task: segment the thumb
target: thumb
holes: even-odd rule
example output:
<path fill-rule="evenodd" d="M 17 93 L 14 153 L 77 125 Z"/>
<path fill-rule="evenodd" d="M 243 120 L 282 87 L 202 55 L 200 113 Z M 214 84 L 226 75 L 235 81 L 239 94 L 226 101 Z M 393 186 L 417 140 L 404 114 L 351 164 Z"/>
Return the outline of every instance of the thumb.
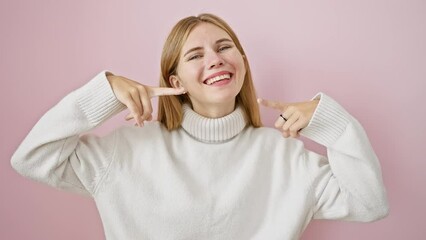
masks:
<path fill-rule="evenodd" d="M 183 87 L 178 88 L 160 87 L 148 87 L 148 93 L 150 98 L 151 98 L 159 96 L 174 95 L 179 95 L 187 93 Z"/>
<path fill-rule="evenodd" d="M 258 98 L 257 100 L 259 104 L 260 104 L 266 107 L 271 108 L 278 110 L 283 111 L 288 107 L 288 104 L 270 100 Z"/>

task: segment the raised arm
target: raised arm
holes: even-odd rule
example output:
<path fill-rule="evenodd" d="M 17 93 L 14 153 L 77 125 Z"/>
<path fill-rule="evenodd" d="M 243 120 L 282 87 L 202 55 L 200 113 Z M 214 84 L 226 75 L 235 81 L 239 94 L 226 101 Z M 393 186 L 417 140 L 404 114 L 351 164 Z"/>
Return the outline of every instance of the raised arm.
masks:
<path fill-rule="evenodd" d="M 379 162 L 364 130 L 357 120 L 350 115 L 344 108 L 327 95 L 320 93 L 311 101 L 303 103 L 287 104 L 265 100 L 260 101 L 262 104 L 279 110 L 282 116 L 277 119 L 276 126 L 286 137 L 300 134 L 327 147 L 327 157 L 306 150 L 300 153 L 302 159 L 305 163 L 311 179 L 313 205 L 312 210 L 313 217 L 317 219 L 340 219 L 354 221 L 372 221 L 380 219 L 388 214 L 388 205 Z"/>
<path fill-rule="evenodd" d="M 126 78 L 115 76 L 104 71 L 100 73 L 84 86 L 70 93 L 44 115 L 33 128 L 18 148 L 12 157 L 11 163 L 14 169 L 23 175 L 37 181 L 45 183 L 58 188 L 92 195 L 96 190 L 97 185 L 108 170 L 109 163 L 113 160 L 113 153 L 116 142 L 114 133 L 102 138 L 95 137 L 91 135 L 81 136 L 80 135 L 94 128 L 112 116 L 128 107 L 141 124 L 141 119 L 150 114 L 145 104 L 151 98 L 163 94 L 181 94 L 183 90 L 158 88 L 145 86 Z M 134 89 L 138 90 L 137 97 Z"/>

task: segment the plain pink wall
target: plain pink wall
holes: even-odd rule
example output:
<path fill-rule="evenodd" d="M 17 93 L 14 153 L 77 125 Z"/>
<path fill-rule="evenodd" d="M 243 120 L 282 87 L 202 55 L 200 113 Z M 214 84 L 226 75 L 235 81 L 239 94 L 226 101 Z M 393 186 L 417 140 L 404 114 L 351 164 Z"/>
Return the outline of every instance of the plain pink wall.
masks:
<path fill-rule="evenodd" d="M 96 0 L 66 1 L 1 0 L 0 7 L 1 113 L 0 172 L 0 239 L 103 239 L 103 230 L 96 208 L 91 199 L 56 190 L 21 177 L 10 168 L 10 158 L 18 145 L 43 113 L 69 92 L 85 83 L 99 71 L 106 69 L 150 85 L 156 85 L 159 74 L 159 60 L 163 42 L 172 25 L 185 16 L 208 12 L 217 14 L 229 22 L 239 36 L 249 58 L 259 96 L 286 101 L 300 101 L 309 99 L 318 91 L 324 91 L 336 99 L 363 124 L 381 161 L 391 207 L 390 215 L 384 220 L 369 224 L 326 221 L 314 221 L 305 233 L 303 239 L 329 240 L 334 239 L 356 240 L 361 239 L 423 239 L 426 233 L 424 222 L 426 195 L 424 186 L 426 182 L 424 148 L 426 109 L 423 103 L 426 86 L 426 0 L 266 0 L 251 2 L 244 0 L 231 1 L 225 0 L 209 1 L 191 0 L 162 2 L 157 0 L 145 1 Z M 99 130 L 101 134 L 120 124 L 126 124 L 118 115 Z M 271 125 L 275 112 L 262 110 L 265 124 Z M 308 141 L 308 147 L 324 150 Z"/>

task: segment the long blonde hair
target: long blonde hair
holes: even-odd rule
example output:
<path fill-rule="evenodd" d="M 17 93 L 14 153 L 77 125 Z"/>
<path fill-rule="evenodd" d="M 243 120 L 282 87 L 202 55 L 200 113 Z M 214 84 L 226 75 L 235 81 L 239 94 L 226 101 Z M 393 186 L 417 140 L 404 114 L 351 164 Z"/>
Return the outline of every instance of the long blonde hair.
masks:
<path fill-rule="evenodd" d="M 236 104 L 241 106 L 245 113 L 248 124 L 254 127 L 258 127 L 262 126 L 260 115 L 251 73 L 248 61 L 244 51 L 236 35 L 229 25 L 222 19 L 212 14 L 202 14 L 198 16 L 190 16 L 179 21 L 173 28 L 165 42 L 161 58 L 161 68 L 160 87 L 172 87 L 169 81 L 169 77 L 176 74 L 176 72 L 182 48 L 191 31 L 200 23 L 210 23 L 226 31 L 233 41 L 243 57 L 246 69 L 246 73 L 243 85 L 240 92 L 236 97 Z M 181 125 L 183 114 L 182 109 L 182 105 L 186 103 L 191 104 L 190 98 L 185 94 L 174 96 L 160 96 L 158 106 L 158 120 L 169 130 L 178 129 Z"/>

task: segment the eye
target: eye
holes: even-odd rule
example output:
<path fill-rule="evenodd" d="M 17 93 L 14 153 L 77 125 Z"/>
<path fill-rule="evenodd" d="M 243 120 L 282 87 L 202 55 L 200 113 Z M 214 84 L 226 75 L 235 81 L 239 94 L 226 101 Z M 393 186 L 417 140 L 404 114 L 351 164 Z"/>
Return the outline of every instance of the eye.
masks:
<path fill-rule="evenodd" d="M 188 58 L 188 62 L 189 61 L 201 58 L 203 56 L 200 54 L 195 54 L 191 56 Z"/>
<path fill-rule="evenodd" d="M 224 46 L 219 47 L 218 51 L 221 52 L 222 52 L 232 47 L 228 45 L 224 45 Z"/>

